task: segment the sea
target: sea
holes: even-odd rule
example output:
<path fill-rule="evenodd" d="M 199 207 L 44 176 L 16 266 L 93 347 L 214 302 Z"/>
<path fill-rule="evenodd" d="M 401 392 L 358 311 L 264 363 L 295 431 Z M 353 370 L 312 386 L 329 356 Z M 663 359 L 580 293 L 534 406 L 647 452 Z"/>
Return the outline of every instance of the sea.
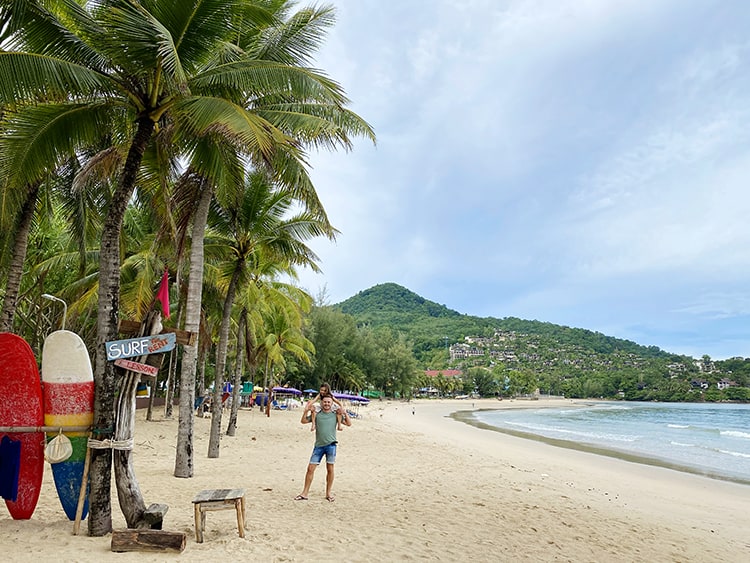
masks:
<path fill-rule="evenodd" d="M 614 402 L 567 403 L 558 407 L 488 410 L 473 411 L 473 422 L 504 432 L 544 441 L 558 445 L 670 468 L 750 485 L 750 404 L 666 403 Z"/>

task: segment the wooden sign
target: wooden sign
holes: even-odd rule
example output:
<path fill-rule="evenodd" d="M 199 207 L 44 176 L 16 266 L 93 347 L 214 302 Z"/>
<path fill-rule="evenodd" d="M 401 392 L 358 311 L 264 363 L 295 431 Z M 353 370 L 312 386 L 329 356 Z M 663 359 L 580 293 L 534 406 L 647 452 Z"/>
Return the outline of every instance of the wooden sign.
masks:
<path fill-rule="evenodd" d="M 175 333 L 177 344 L 184 345 L 195 346 L 197 333 L 175 329 L 164 329 L 160 334 Z M 141 323 L 134 321 L 123 319 L 119 321 L 119 332 L 124 335 L 128 335 L 137 334 L 141 328 Z"/>
<path fill-rule="evenodd" d="M 113 360 L 150 354 L 167 352 L 175 348 L 176 342 L 176 338 L 174 333 L 166 333 L 158 335 L 148 336 L 124 340 L 106 342 L 105 345 L 108 360 Z"/>
<path fill-rule="evenodd" d="M 157 367 L 121 358 L 114 361 L 114 364 L 127 370 L 150 376 L 157 376 L 159 369 Z"/>

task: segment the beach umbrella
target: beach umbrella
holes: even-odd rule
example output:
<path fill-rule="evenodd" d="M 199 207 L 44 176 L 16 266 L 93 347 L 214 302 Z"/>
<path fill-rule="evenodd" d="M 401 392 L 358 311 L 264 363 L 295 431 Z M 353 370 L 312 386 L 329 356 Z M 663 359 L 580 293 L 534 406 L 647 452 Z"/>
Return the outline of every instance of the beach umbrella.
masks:
<path fill-rule="evenodd" d="M 276 393 L 285 393 L 297 395 L 301 395 L 302 393 L 303 392 L 294 388 L 282 387 L 274 387 L 273 390 Z"/>

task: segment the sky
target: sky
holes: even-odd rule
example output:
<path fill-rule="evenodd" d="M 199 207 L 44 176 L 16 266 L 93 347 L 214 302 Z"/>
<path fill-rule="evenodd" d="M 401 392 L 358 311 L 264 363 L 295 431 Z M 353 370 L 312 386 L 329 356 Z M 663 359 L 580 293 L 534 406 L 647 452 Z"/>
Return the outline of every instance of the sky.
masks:
<path fill-rule="evenodd" d="M 338 20 L 313 63 L 342 84 L 352 102 L 349 107 L 373 126 L 378 143 L 358 139 L 352 151 L 311 153 L 311 177 L 333 225 L 341 232 L 336 241 L 318 240 L 311 243 L 324 274 L 301 271 L 299 283 L 313 295 L 335 304 L 377 284 L 392 282 L 461 313 L 483 317 L 516 317 L 588 329 L 679 354 L 717 358 L 750 357 L 750 39 L 750 2 L 739 0 L 333 0 Z"/>

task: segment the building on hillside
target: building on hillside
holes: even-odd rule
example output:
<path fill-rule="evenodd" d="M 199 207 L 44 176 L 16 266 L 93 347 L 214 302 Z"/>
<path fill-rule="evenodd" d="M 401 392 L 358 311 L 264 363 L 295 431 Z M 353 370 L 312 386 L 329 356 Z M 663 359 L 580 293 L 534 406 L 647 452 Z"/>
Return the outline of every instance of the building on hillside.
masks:
<path fill-rule="evenodd" d="M 466 344 L 455 344 L 450 346 L 449 350 L 450 354 L 450 360 L 454 361 L 458 359 L 466 359 L 476 357 L 481 357 L 485 355 L 485 350 Z"/>

